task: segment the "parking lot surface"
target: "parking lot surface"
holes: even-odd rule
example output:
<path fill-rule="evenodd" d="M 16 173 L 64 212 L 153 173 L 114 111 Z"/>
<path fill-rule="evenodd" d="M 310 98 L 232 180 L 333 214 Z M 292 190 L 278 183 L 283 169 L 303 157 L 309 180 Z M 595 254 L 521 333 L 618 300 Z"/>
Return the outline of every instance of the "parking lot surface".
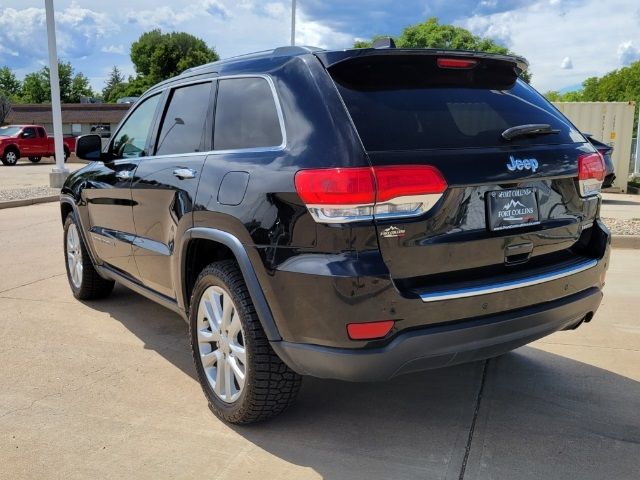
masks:
<path fill-rule="evenodd" d="M 49 174 L 55 165 L 53 158 L 43 158 L 39 163 L 34 164 L 29 161 L 24 159 L 20 159 L 18 164 L 10 167 L 6 166 L 0 164 L 0 190 L 6 190 L 32 187 L 49 186 Z M 79 161 L 74 161 L 76 156 L 72 156 L 65 166 L 69 171 L 74 171 L 86 165 Z"/>
<path fill-rule="evenodd" d="M 248 427 L 231 427 L 219 421 L 209 412 L 192 367 L 185 324 L 177 315 L 119 286 L 105 301 L 81 303 L 72 298 L 64 272 L 61 225 L 57 203 L 0 210 L 0 479 L 78 478 L 349 479 L 638 479 L 640 475 L 640 254 L 637 250 L 614 250 L 602 307 L 592 322 L 575 331 L 558 333 L 497 359 L 405 376 L 380 384 L 355 384 L 306 378 L 297 405 L 274 420 Z"/>

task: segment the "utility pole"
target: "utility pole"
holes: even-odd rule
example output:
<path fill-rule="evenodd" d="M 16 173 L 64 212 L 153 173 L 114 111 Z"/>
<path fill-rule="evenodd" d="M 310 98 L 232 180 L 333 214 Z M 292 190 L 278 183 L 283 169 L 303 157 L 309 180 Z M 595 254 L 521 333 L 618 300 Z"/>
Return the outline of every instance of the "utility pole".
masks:
<path fill-rule="evenodd" d="M 291 22 L 291 46 L 295 46 L 295 42 L 296 14 L 296 0 L 292 0 Z"/>
<path fill-rule="evenodd" d="M 64 153 L 62 127 L 60 92 L 56 39 L 53 0 L 45 0 L 46 19 L 49 60 L 51 101 L 56 164 L 50 175 L 50 186 L 58 188 L 62 186 L 69 173 L 64 164 Z"/>

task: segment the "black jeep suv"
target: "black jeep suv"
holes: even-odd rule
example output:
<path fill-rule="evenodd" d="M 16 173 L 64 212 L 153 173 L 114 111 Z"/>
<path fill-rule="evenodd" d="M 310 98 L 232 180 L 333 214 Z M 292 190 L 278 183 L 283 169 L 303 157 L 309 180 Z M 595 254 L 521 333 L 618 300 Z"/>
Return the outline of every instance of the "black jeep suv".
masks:
<path fill-rule="evenodd" d="M 599 217 L 603 159 L 567 119 L 518 76 L 527 66 L 522 58 L 463 51 L 376 49 L 331 51 L 298 47 L 286 47 L 197 67 L 151 88 L 135 103 L 104 151 L 96 134 L 78 140 L 77 156 L 95 161 L 70 176 L 60 195 L 66 262 L 71 290 L 79 300 L 108 296 L 116 281 L 172 309 L 188 321 L 196 370 L 213 411 L 228 422 L 247 423 L 278 414 L 295 399 L 302 375 L 357 381 L 384 380 L 405 373 L 496 356 L 544 336 L 589 322 L 600 304 L 609 254 L 610 235 Z"/>

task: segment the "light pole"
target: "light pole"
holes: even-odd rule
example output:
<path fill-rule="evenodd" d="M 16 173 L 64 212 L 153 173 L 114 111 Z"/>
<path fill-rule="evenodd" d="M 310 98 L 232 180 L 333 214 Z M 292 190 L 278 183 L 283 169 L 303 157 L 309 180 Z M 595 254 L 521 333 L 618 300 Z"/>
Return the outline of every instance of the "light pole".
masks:
<path fill-rule="evenodd" d="M 295 34 L 296 12 L 296 0 L 292 0 L 291 22 L 291 46 L 295 46 Z"/>
<path fill-rule="evenodd" d="M 634 175 L 640 176 L 640 104 L 638 107 L 638 127 L 636 137 L 636 147 L 635 156 Z"/>
<path fill-rule="evenodd" d="M 51 102 L 54 140 L 56 164 L 49 176 L 50 178 L 50 186 L 58 188 L 62 186 L 69 172 L 64 165 L 64 155 L 62 125 L 60 93 L 56 40 L 53 0 L 45 0 L 46 19 L 49 59 Z"/>

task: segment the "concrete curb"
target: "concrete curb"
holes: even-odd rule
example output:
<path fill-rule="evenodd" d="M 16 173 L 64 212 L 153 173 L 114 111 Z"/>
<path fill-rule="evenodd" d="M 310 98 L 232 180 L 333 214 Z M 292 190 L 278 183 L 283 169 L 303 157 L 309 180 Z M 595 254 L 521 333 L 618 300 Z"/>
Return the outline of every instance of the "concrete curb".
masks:
<path fill-rule="evenodd" d="M 612 235 L 612 248 L 631 249 L 640 249 L 640 235 Z"/>
<path fill-rule="evenodd" d="M 60 195 L 53 195 L 51 196 L 40 197 L 24 199 L 0 202 L 0 210 L 2 209 L 18 207 L 27 206 L 36 204 L 45 203 L 56 202 L 60 200 Z"/>

